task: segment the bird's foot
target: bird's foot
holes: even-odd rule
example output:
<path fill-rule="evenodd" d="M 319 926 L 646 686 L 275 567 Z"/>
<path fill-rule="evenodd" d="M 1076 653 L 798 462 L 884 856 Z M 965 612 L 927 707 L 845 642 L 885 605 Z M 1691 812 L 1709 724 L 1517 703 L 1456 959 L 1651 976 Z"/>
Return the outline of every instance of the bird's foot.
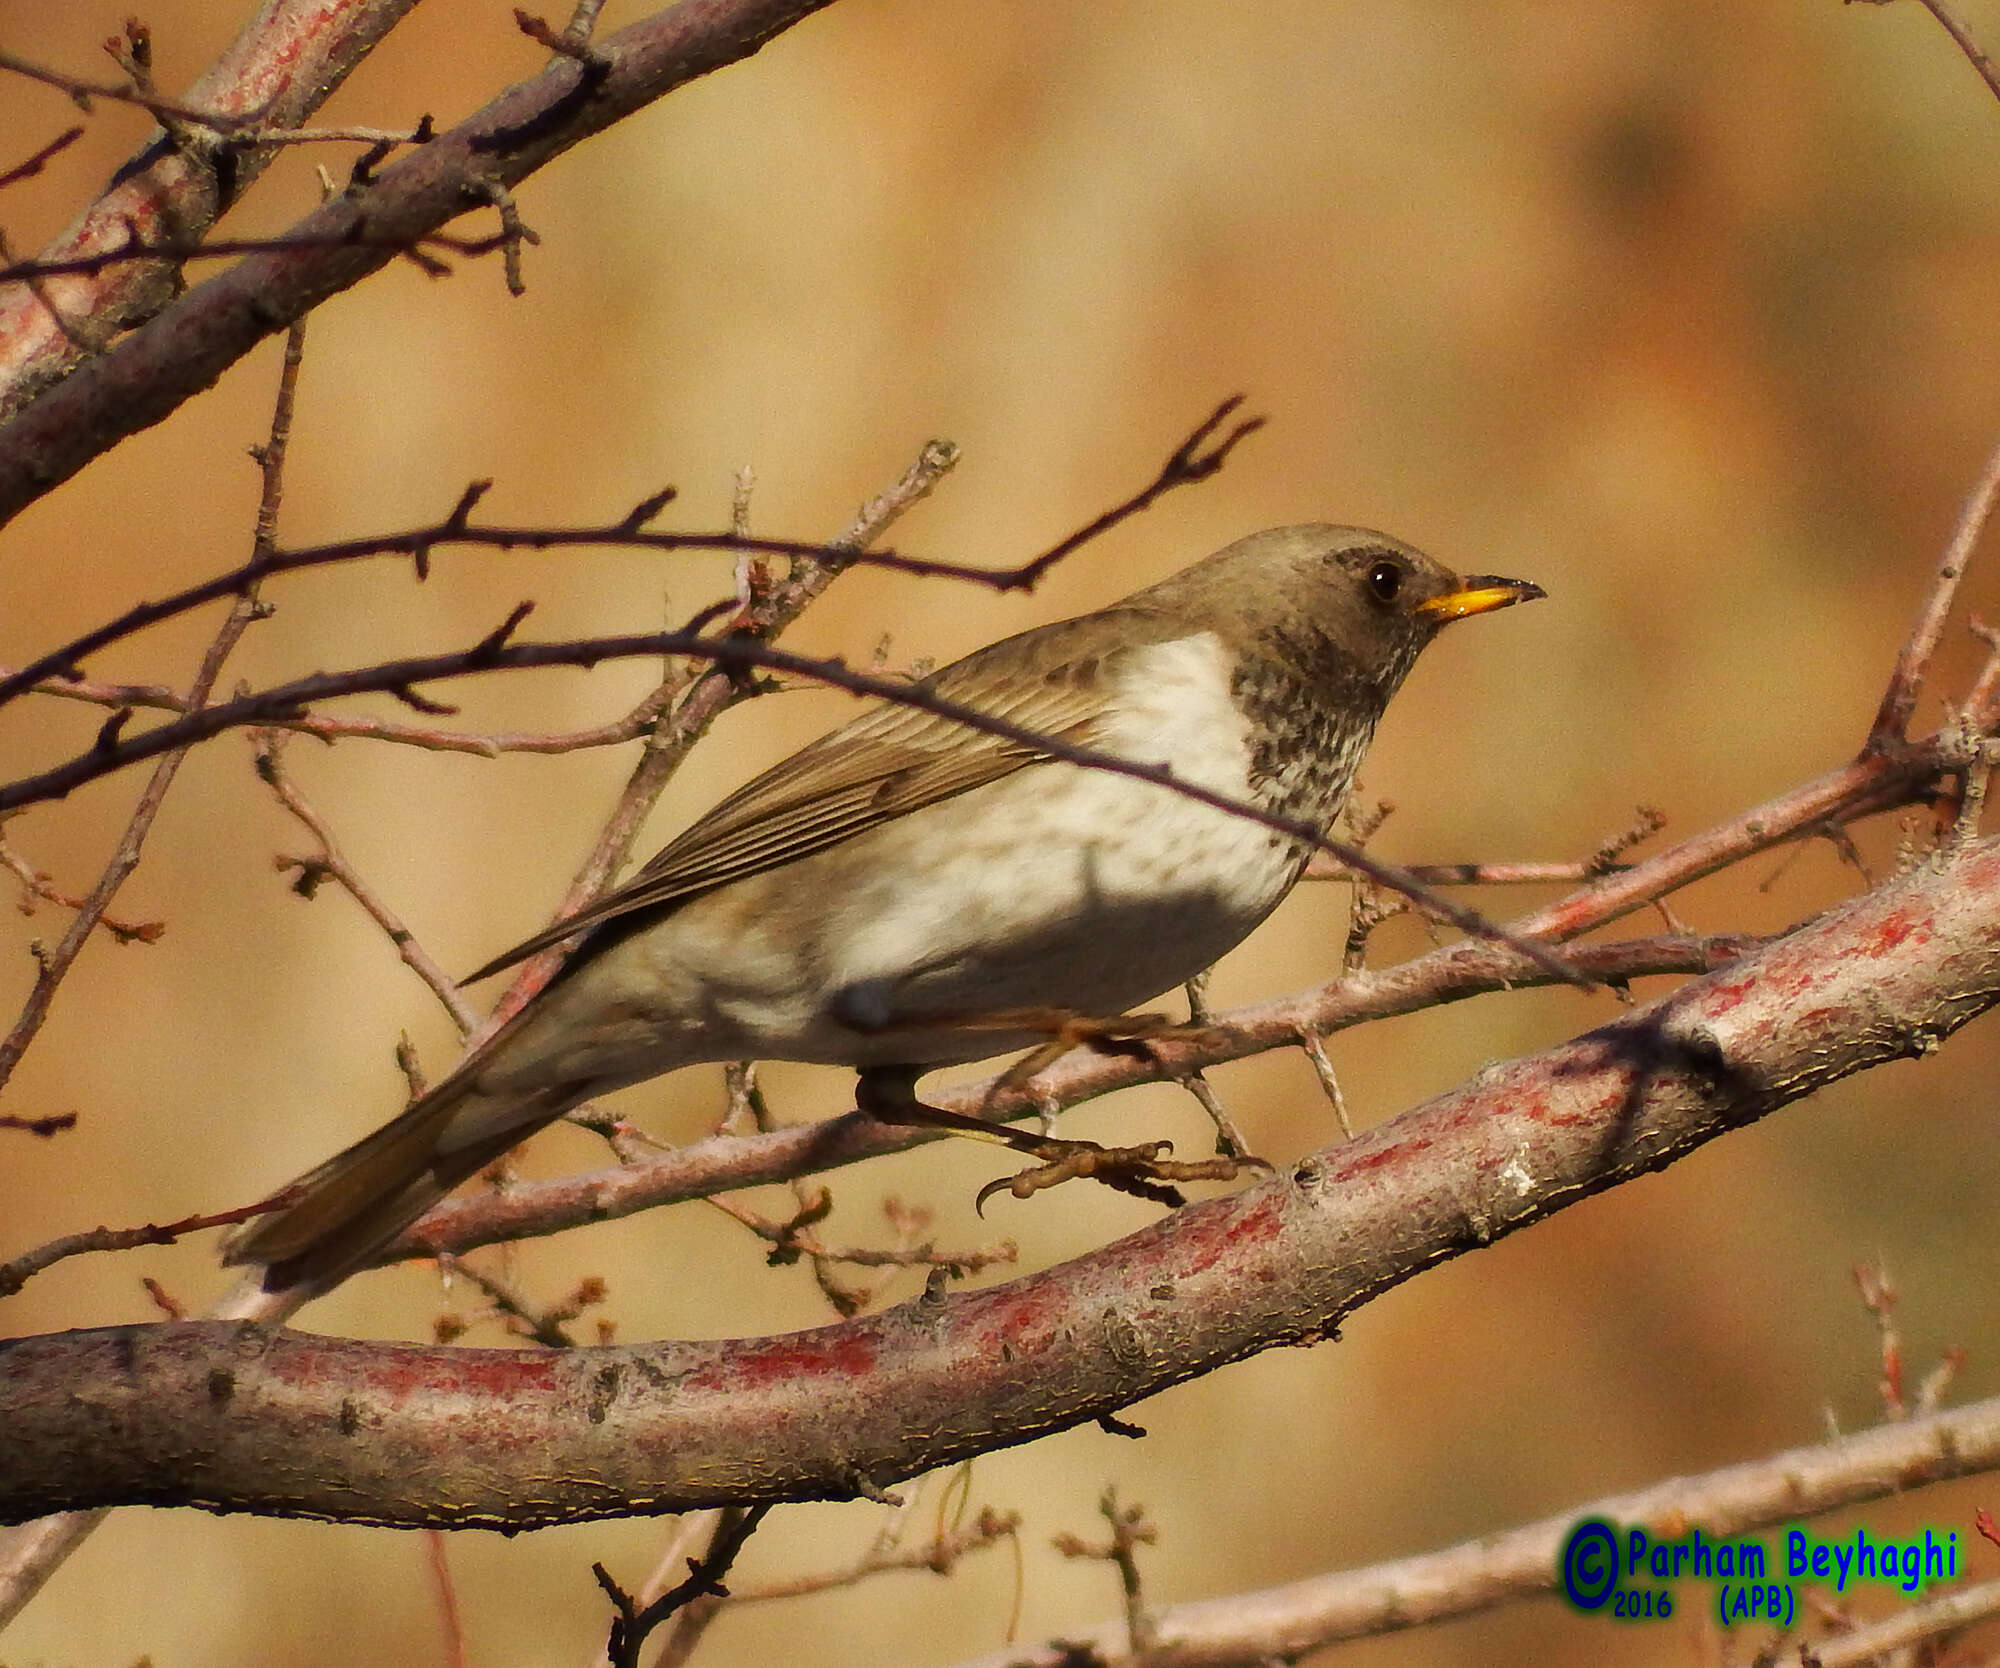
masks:
<path fill-rule="evenodd" d="M 1043 1136 L 919 1102 L 914 1091 L 915 1069 L 874 1067 L 861 1073 L 857 1096 L 858 1109 L 879 1120 L 900 1125 L 930 1126 L 1008 1147 L 1040 1161 L 1033 1167 L 982 1187 L 975 1201 L 980 1209 L 993 1194 L 1004 1190 L 1021 1199 L 1070 1179 L 1085 1178 L 1127 1194 L 1173 1208 L 1186 1201 L 1174 1183 L 1189 1181 L 1236 1179 L 1246 1168 L 1270 1172 L 1269 1162 L 1249 1155 L 1220 1157 L 1198 1161 L 1178 1161 L 1163 1156 L 1172 1151 L 1171 1141 L 1159 1140 L 1128 1147 L 1106 1147 L 1098 1143 Z"/>
<path fill-rule="evenodd" d="M 1005 1144 L 1042 1160 L 1037 1166 L 987 1184 L 976 1194 L 975 1207 L 982 1215 L 985 1201 L 1003 1190 L 1019 1200 L 1068 1180 L 1086 1178 L 1126 1194 L 1171 1207 L 1183 1205 L 1186 1199 L 1173 1183 L 1200 1180 L 1233 1180 L 1247 1167 L 1270 1171 L 1268 1162 L 1250 1155 L 1181 1162 L 1162 1156 L 1172 1151 L 1172 1142 L 1162 1139 L 1125 1147 L 1106 1147 L 1094 1142 L 1034 1137 L 1017 1131 L 1019 1137 Z"/>

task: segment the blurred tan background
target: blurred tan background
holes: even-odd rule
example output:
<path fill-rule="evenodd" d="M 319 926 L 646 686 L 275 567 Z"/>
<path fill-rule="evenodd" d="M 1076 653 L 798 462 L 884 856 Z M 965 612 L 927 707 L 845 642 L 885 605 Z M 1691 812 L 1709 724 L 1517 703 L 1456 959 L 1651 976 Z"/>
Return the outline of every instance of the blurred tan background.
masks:
<path fill-rule="evenodd" d="M 1515 0 L 973 5 L 849 0 L 562 161 L 524 187 L 530 294 L 511 301 L 491 260 L 436 282 L 400 265 L 313 319 L 282 536 L 293 544 L 432 520 L 478 475 L 499 517 L 580 523 L 675 482 L 677 526 L 722 526 L 736 468 L 754 465 L 759 531 L 825 537 L 936 434 L 962 443 L 966 462 L 895 542 L 962 562 L 1014 563 L 1136 487 L 1219 396 L 1240 389 L 1273 421 L 1221 474 L 1088 549 L 1027 599 L 866 574 L 845 581 L 793 640 L 826 652 L 947 658 L 1021 626 L 1100 604 L 1254 527 L 1317 517 L 1380 525 L 1462 567 L 1534 577 L 1551 600 L 1447 638 L 1396 704 L 1363 777 L 1397 805 L 1379 848 L 1399 860 L 1578 858 L 1652 802 L 1684 833 L 1837 764 L 1857 746 L 1926 575 L 2000 422 L 2000 109 L 1924 11 L 1807 0 Z M 1020 1637 L 1061 1635 L 1114 1612 L 1115 1581 L 1047 1550 L 1112 1481 L 1159 1526 L 1144 1562 L 1155 1602 L 1210 1596 L 1450 1543 L 1668 1475 L 1736 1461 L 1878 1417 L 1876 1344 L 1849 1270 L 1879 1255 L 1899 1282 L 1912 1377 L 1963 1344 L 1962 1396 L 2000 1391 L 1993 1256 L 2000 1028 L 1989 1017 L 1926 1062 L 1883 1070 L 1373 1303 L 1333 1346 L 1269 1355 L 1133 1409 L 1143 1444 L 1084 1429 L 979 1463 L 972 1497 L 1025 1513 Z M 395 1109 L 400 1029 L 442 1070 L 451 1028 L 345 898 L 296 899 L 270 859 L 307 848 L 227 737 L 190 761 L 116 913 L 170 923 L 157 946 L 92 945 L 0 1110 L 82 1115 L 74 1133 L 0 1153 L 0 1256 L 74 1229 L 224 1208 L 277 1184 Z M 7 1663 L 434 1664 L 443 1650 L 420 1536 L 133 1511 L 115 1516 L 0 1644 Z M 630 763 L 624 753 L 497 761 L 297 742 L 291 761 L 357 863 L 448 967 L 467 968 L 542 922 Z M 0 569 L 0 662 L 13 664 L 124 607 L 242 558 L 277 359 L 270 347 L 7 529 Z M 539 635 L 637 629 L 688 611 L 728 582 L 722 559 L 446 554 L 427 587 L 392 565 L 287 580 L 229 673 L 258 680 L 466 643 L 530 596 Z M 827 1318 L 802 1271 L 771 1271 L 742 1230 L 696 1205 L 523 1250 L 517 1277 L 548 1300 L 602 1273 L 621 1339 L 761 1333 Z M 725 1617 L 704 1647 L 710 1664 L 943 1664 L 1003 1642 L 1018 1576 L 1008 1556 Z M 607 1619 L 590 1561 L 637 1585 L 665 1540 L 645 1521 L 449 1542 L 477 1665 L 589 1663 Z M 1479 1067 L 1609 1017 L 1608 996 L 1494 997 L 1334 1040 L 1356 1115 L 1378 1122 Z M 970 1217 L 991 1156 L 958 1144 L 834 1177 L 834 1234 L 876 1241 L 884 1193 L 933 1202 L 946 1243 L 1015 1236 L 1030 1267 L 1097 1245 L 1150 1213 L 1084 1187 Z M 539 63 L 502 4 L 431 0 L 327 110 L 329 120 L 454 120 Z M 1357 1665 L 1718 1661 L 1694 1586 L 1680 1620 L 1622 1629 L 1543 1603 L 1344 1652 Z M 220 1290 L 209 1243 L 66 1263 L 6 1306 L 13 1333 L 150 1318 L 144 1273 L 196 1308 Z M 849 710 L 842 697 L 798 693 L 741 709 L 669 794 L 655 837 Z M 1674 906 L 1697 929 L 1777 929 L 1855 886 L 1823 844 L 1702 887 Z M 1302 891 L 1215 980 L 1222 1003 L 1309 985 L 1336 967 L 1345 892 Z M 646 677 L 630 665 L 464 688 L 467 725 L 567 727 L 620 713 Z M 1306 1062 L 1293 1054 L 1214 1074 L 1259 1150 L 1281 1161 L 1332 1136 Z M 51 235 L 145 131 L 137 115 L 105 108 L 81 145 L 0 203 L 15 248 Z M 129 775 L 9 824 L 23 854 L 82 891 L 140 785 Z M 473 1295 L 407 1269 L 364 1278 L 302 1317 L 310 1327 L 416 1338 Z M 866 1545 L 880 1506 L 786 1509 L 740 1566 L 743 1584 L 835 1566 Z M 125 7 L 0 0 L 0 47 L 93 75 Z M 238 26 L 240 0 L 148 0 L 163 83 L 184 86 Z M 101 714 L 42 702 L 0 715 L 0 770 L 18 774 L 87 740 Z M 692 1139 L 720 1107 L 717 1079 L 697 1071 L 630 1093 L 628 1111 L 665 1140 Z M 163 629 L 92 663 L 94 674 L 183 683 L 210 620 Z M 1201 1136 L 1192 1103 L 1161 1090 L 1076 1113 L 1073 1132 Z M 25 154 L 73 117 L 57 93 L 0 82 L 0 163 Z M 0 1012 L 11 1014 L 62 912 L 12 913 L 0 917 Z M 279 230 L 313 198 L 305 158 L 275 168 L 229 230 Z M 1968 1521 L 1984 1483 L 1855 1513 L 1874 1533 Z M 783 1114 L 827 1116 L 847 1092 L 839 1074 L 771 1073 Z M 536 1172 L 600 1161 L 584 1136 L 555 1131 L 525 1161 Z M 1999 551 L 1975 568 L 1972 603 L 2000 616 Z M 1943 688 L 1961 687 L 1974 657 L 1955 629 Z M 1378 959 L 1423 947 L 1402 922 L 1377 938 Z M 1966 3 L 1973 25 L 2000 47 L 2000 5 Z M 1861 843 L 1879 874 L 1897 834 L 1879 825 Z"/>

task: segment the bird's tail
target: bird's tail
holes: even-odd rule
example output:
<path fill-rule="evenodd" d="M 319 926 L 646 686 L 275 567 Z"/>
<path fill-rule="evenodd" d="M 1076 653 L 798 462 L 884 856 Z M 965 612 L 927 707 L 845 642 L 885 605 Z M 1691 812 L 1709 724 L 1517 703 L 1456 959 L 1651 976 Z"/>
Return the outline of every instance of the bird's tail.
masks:
<path fill-rule="evenodd" d="M 224 1245 L 225 1263 L 265 1265 L 264 1289 L 277 1292 L 303 1283 L 326 1284 L 359 1267 L 464 1180 L 505 1152 L 553 1114 L 534 1115 L 527 1108 L 489 1109 L 468 1075 L 459 1073 L 410 1105 L 401 1115 L 297 1179 L 285 1192 L 287 1203 L 239 1228 Z M 472 1137 L 452 1139 L 453 1126 Z"/>

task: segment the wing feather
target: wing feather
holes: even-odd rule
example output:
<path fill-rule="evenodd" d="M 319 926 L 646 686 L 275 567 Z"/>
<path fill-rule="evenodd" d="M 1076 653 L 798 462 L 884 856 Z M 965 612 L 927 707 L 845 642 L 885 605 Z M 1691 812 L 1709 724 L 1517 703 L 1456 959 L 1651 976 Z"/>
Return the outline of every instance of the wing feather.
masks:
<path fill-rule="evenodd" d="M 1047 755 L 1023 743 L 973 730 L 953 719 L 916 707 L 880 704 L 784 760 L 726 798 L 652 858 L 632 879 L 585 909 L 535 934 L 466 978 L 469 985 L 590 928 L 798 860 L 901 816 L 1045 761 Z M 982 649 L 923 680 L 919 688 L 1072 744 L 1088 744 L 1122 655 L 1172 628 L 1138 610 L 1130 610 L 1132 631 L 1118 652 L 1100 654 L 1103 615 L 1042 628 Z"/>

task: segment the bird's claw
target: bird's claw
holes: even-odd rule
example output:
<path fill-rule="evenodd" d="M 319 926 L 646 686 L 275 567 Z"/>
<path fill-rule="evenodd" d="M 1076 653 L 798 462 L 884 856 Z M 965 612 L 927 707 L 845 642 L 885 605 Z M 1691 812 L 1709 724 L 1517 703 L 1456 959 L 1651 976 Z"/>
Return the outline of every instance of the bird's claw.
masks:
<path fill-rule="evenodd" d="M 1088 1178 L 1115 1190 L 1172 1208 L 1187 1202 L 1174 1183 L 1205 1180 L 1232 1181 L 1247 1167 L 1270 1172 L 1269 1162 L 1249 1155 L 1194 1161 L 1169 1160 L 1161 1155 L 1173 1151 L 1170 1140 L 1160 1139 L 1125 1147 L 1106 1147 L 1094 1142 L 1025 1137 L 1009 1143 L 1043 1161 L 1034 1167 L 987 1184 L 975 1195 L 975 1210 L 982 1215 L 985 1201 L 1003 1190 L 1020 1200 L 1071 1179 Z"/>

